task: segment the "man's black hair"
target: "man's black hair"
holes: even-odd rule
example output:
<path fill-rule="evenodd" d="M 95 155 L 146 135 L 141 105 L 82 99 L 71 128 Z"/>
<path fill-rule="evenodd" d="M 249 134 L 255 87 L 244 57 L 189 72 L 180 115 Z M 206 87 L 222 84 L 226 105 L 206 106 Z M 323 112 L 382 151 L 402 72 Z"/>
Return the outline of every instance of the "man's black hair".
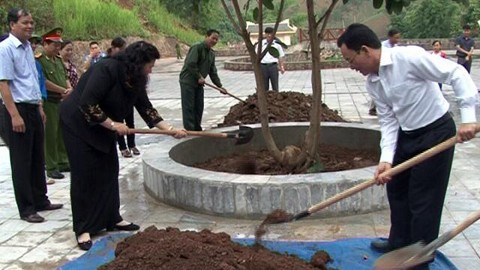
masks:
<path fill-rule="evenodd" d="M 377 36 L 370 28 L 365 25 L 358 23 L 354 23 L 347 27 L 344 33 L 338 38 L 337 42 L 337 46 L 340 47 L 345 44 L 347 48 L 355 51 L 359 52 L 362 46 L 366 46 L 375 49 L 381 49 L 381 43 Z"/>
<path fill-rule="evenodd" d="M 31 15 L 29 14 L 31 13 L 24 9 L 15 8 L 11 8 L 13 9 L 10 9 L 7 15 L 7 24 L 10 30 L 10 23 L 17 23 L 20 18 L 21 17 Z"/>
<path fill-rule="evenodd" d="M 206 33 L 207 36 L 210 36 L 214 33 L 218 33 L 216 34 L 220 35 L 220 32 L 218 30 L 214 29 L 209 29 Z"/>
<path fill-rule="evenodd" d="M 93 45 L 98 45 L 100 44 L 96 41 L 93 41 L 89 43 L 89 48 Z"/>
<path fill-rule="evenodd" d="M 471 29 L 470 25 L 466 24 L 463 26 L 463 30 L 471 30 Z"/>
<path fill-rule="evenodd" d="M 396 36 L 395 35 L 400 33 L 400 31 L 396 29 L 390 29 L 387 34 L 389 38 L 390 37 Z"/>
<path fill-rule="evenodd" d="M 265 33 L 270 34 L 274 32 L 274 29 L 271 27 L 266 27 L 264 31 Z"/>

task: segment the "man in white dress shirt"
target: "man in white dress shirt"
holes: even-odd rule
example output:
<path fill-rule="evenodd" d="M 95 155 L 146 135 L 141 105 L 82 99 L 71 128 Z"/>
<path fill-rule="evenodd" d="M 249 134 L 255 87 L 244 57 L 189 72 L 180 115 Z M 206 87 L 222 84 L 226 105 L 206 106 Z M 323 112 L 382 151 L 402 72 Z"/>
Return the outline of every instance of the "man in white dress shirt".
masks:
<path fill-rule="evenodd" d="M 266 38 L 262 40 L 262 52 L 264 51 L 269 43 L 273 43 L 270 45 L 277 50 L 279 54 L 279 57 L 276 57 L 267 52 L 261 61 L 261 67 L 264 78 L 265 89 L 269 91 L 269 83 L 271 80 L 272 90 L 275 91 L 279 91 L 278 81 L 279 79 L 278 73 L 279 69 L 283 75 L 285 71 L 284 58 L 285 54 L 283 50 L 282 46 L 275 41 L 274 30 L 272 27 L 266 27 L 264 32 Z"/>
<path fill-rule="evenodd" d="M 433 55 L 416 46 L 400 46 L 392 48 L 382 47 L 378 38 L 370 28 L 361 24 L 351 24 L 337 41 L 343 56 L 350 64 L 351 68 L 367 76 L 366 85 L 367 90 L 376 103 L 381 129 L 381 156 L 375 175 L 378 184 L 387 184 L 387 191 L 391 212 L 391 227 L 388 241 L 377 240 L 372 242 L 372 248 L 384 252 L 403 247 L 419 241 L 430 242 L 438 237 L 442 210 L 454 153 L 454 148 L 449 149 L 394 177 L 380 177 L 381 173 L 455 135 L 456 131 L 455 124 L 449 112 L 449 104 L 438 89 L 438 83 L 444 83 L 452 86 L 458 100 L 462 122 L 458 130 L 457 137 L 459 142 L 468 141 L 475 136 L 475 112 L 476 88 L 471 78 L 463 67 L 453 62 Z M 427 263 L 414 269 L 429 269 Z"/>
<path fill-rule="evenodd" d="M 399 41 L 400 41 L 401 35 L 399 31 L 395 29 L 390 29 L 387 34 L 389 38 L 381 42 L 383 47 L 392 48 L 398 45 Z"/>

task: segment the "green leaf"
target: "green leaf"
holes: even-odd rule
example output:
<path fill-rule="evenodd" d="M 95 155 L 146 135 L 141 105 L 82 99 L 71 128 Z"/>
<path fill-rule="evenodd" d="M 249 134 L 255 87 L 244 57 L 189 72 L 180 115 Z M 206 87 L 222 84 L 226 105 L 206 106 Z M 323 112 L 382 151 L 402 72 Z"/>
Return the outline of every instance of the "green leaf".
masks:
<path fill-rule="evenodd" d="M 258 7 L 255 7 L 253 11 L 253 18 L 256 23 L 258 23 L 259 19 L 259 11 Z"/>
<path fill-rule="evenodd" d="M 318 173 L 324 171 L 324 167 L 323 164 L 315 162 L 312 166 L 307 169 L 307 173 Z"/>
<path fill-rule="evenodd" d="M 274 47 L 270 47 L 268 51 L 273 57 L 278 58 L 280 57 L 280 54 L 278 50 Z"/>
<path fill-rule="evenodd" d="M 270 10 L 274 10 L 274 7 L 273 0 L 263 0 L 263 4 L 266 8 Z"/>
<path fill-rule="evenodd" d="M 377 9 L 381 8 L 383 4 L 383 0 L 373 0 L 373 6 L 376 10 Z"/>
<path fill-rule="evenodd" d="M 349 0 L 343 0 L 343 3 L 344 5 L 348 3 Z"/>

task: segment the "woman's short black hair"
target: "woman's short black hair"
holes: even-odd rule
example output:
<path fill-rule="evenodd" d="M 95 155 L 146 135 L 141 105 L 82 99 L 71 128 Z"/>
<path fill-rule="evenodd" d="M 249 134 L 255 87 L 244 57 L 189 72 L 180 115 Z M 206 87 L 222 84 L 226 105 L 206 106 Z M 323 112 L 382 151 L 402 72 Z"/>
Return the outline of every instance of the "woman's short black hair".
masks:
<path fill-rule="evenodd" d="M 73 45 L 72 41 L 68 40 L 63 40 L 63 42 L 61 44 L 61 49 L 65 48 L 68 44 L 72 44 Z"/>
<path fill-rule="evenodd" d="M 116 59 L 125 64 L 126 68 L 127 81 L 133 88 L 138 89 L 145 89 L 148 81 L 148 75 L 144 71 L 145 65 L 160 58 L 160 54 L 158 50 L 154 45 L 144 41 L 138 41 L 131 44 L 124 50 L 116 54 L 111 58 Z"/>
<path fill-rule="evenodd" d="M 345 44 L 347 48 L 355 51 L 359 52 L 363 45 L 375 49 L 381 48 L 381 43 L 377 36 L 370 28 L 365 25 L 358 23 L 353 24 L 349 25 L 342 35 L 338 38 L 337 42 L 337 46 L 340 47 Z"/>
<path fill-rule="evenodd" d="M 438 42 L 441 46 L 442 44 L 440 40 L 435 40 L 432 42 L 432 46 L 436 44 L 434 43 L 437 43 Z"/>

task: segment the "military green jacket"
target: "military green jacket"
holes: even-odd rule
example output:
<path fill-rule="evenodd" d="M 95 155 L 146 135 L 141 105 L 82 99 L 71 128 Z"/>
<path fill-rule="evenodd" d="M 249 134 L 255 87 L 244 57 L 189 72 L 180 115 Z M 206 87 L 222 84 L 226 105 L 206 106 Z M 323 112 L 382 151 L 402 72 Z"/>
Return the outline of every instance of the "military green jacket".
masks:
<path fill-rule="evenodd" d="M 52 58 L 48 57 L 45 53 L 43 53 L 35 58 L 40 62 L 46 79 L 57 85 L 62 87 L 67 88 L 67 73 L 64 66 L 62 59 L 58 56 Z M 47 90 L 47 100 L 51 102 L 60 102 L 61 98 L 61 94 Z"/>
<path fill-rule="evenodd" d="M 182 83 L 194 86 L 198 86 L 198 80 L 201 76 L 205 79 L 208 75 L 213 82 L 217 87 L 222 87 L 220 79 L 218 76 L 217 71 L 215 64 L 215 55 L 212 49 L 208 48 L 204 42 L 200 42 L 195 44 L 191 46 L 185 60 L 184 65 L 180 74 L 180 83 Z"/>

